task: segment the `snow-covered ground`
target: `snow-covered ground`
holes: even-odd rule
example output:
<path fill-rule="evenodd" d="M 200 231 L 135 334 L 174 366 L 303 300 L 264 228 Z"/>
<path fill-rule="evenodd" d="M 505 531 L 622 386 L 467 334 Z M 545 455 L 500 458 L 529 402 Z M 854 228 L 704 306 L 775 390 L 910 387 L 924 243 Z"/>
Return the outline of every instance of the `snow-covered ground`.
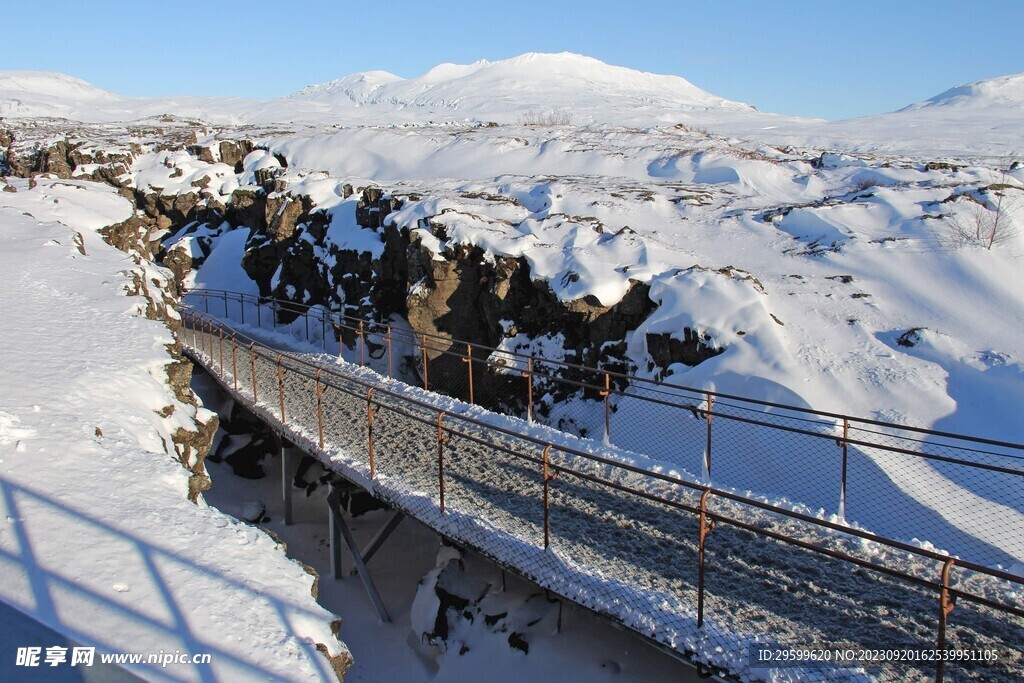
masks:
<path fill-rule="evenodd" d="M 0 193 L 0 346 L 3 350 L 3 370 L 0 374 L 0 599 L 68 641 L 97 648 L 96 663 L 102 653 L 186 653 L 211 655 L 211 664 L 133 665 L 130 672 L 148 681 L 336 680 L 329 661 L 316 648 L 325 646 L 333 656 L 347 652 L 330 628 L 335 616 L 318 605 L 310 594 L 313 578 L 300 564 L 288 559 L 269 536 L 210 507 L 189 502 L 189 473 L 177 459 L 171 436 L 178 430 L 195 431 L 197 415 L 205 419 L 209 412 L 177 400 L 167 385 L 165 368 L 172 360 L 165 347 L 175 341 L 165 323 L 145 318 L 146 299 L 126 296 L 134 269 L 147 279 L 165 280 L 166 272 L 139 263 L 104 242 L 95 230 L 131 216 L 132 206 L 112 190 L 92 183 L 44 182 L 30 191 L 27 181 L 13 180 L 17 193 Z M 14 630 L 3 643 L 16 644 L 19 620 L 3 625 Z M 22 666 L 15 680 L 29 680 L 34 673 Z M 66 643 L 24 641 L 19 644 L 49 647 Z M 4 650 L 5 672 L 16 653 Z"/>

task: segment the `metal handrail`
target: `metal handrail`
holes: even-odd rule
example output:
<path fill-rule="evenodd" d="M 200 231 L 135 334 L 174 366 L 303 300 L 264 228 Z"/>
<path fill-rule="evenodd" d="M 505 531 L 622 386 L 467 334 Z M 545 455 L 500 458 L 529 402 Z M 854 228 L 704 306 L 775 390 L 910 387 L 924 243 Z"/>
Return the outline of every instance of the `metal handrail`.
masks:
<path fill-rule="evenodd" d="M 461 421 L 467 424 L 542 446 L 552 445 L 559 452 L 645 476 L 695 491 L 710 491 L 713 495 L 818 526 L 942 562 L 951 558 L 948 554 L 911 545 L 897 540 L 746 497 L 721 489 L 692 482 L 661 472 L 657 472 L 567 446 L 556 446 L 543 439 L 447 410 L 447 417 Z M 438 406 L 392 390 L 334 368 L 320 366 L 308 360 L 267 347 L 226 325 L 218 323 L 237 337 L 254 344 L 256 356 L 276 364 L 279 357 L 287 358 L 289 362 L 307 368 L 306 373 L 291 367 L 288 372 L 316 381 L 318 374 L 320 383 L 355 397 L 363 397 L 366 389 L 374 388 L 374 396 L 383 396 L 432 412 L 443 411 Z M 957 558 L 957 566 L 997 578 L 1024 585 L 1024 577 Z M 491 446 L 515 456 L 539 462 L 540 461 L 491 442 L 486 443 Z M 323 380 L 325 375 L 356 385 L 360 389 L 351 389 Z M 433 425 L 433 420 L 410 413 L 403 413 L 407 418 Z M 676 506 L 682 505 L 668 498 L 656 497 L 657 501 Z"/>
<path fill-rule="evenodd" d="M 452 346 L 477 349 L 519 359 L 598 375 L 605 375 L 633 384 L 655 387 L 676 398 L 682 398 L 677 392 L 689 392 L 703 398 L 708 396 L 760 406 L 847 422 L 851 429 L 857 429 L 856 424 L 871 425 L 887 429 L 998 447 L 1024 452 L 1024 443 L 1010 442 L 963 434 L 911 426 L 751 398 L 732 394 L 674 384 L 605 369 L 591 367 L 519 353 L 429 333 L 407 333 L 391 328 L 389 333 L 393 339 L 399 338 L 416 346 L 473 362 L 487 362 L 479 357 L 453 350 Z M 299 303 L 226 290 L 208 289 L 189 290 L 185 295 L 226 301 L 229 296 L 232 300 L 247 301 L 258 306 L 270 304 L 281 310 L 301 315 L 312 315 L 332 324 L 339 329 L 365 333 L 366 326 L 385 326 L 382 322 L 358 318 Z M 534 369 L 532 374 L 594 391 L 605 391 L 605 385 L 591 384 L 540 372 Z M 628 393 L 611 387 L 612 394 L 689 409 L 696 407 L 647 397 L 640 394 Z M 450 346 L 427 346 L 424 339 L 439 340 Z M 980 453 L 1012 457 L 1006 454 L 976 451 Z M 951 448 L 967 448 L 951 444 L 942 444 Z M 350 321 L 358 324 L 350 326 L 341 321 Z M 877 444 L 869 444 L 874 447 L 887 448 Z M 834 436 L 817 434 L 830 439 Z M 820 422 L 832 426 L 833 422 Z M 892 434 L 898 438 L 910 438 Z"/>

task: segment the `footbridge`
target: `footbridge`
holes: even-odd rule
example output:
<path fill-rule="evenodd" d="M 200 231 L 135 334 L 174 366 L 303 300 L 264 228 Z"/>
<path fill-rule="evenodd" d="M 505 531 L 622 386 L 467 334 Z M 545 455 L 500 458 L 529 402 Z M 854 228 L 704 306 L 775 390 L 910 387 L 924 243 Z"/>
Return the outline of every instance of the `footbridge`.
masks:
<path fill-rule="evenodd" d="M 827 663 L 783 663 L 800 680 L 1018 680 L 1023 667 L 1024 595 L 1024 446 L 902 426 L 656 382 L 607 368 L 593 368 L 412 332 L 400 322 L 361 321 L 324 310 L 232 292 L 194 291 L 181 307 L 184 350 L 231 394 L 290 443 L 387 505 L 566 599 L 603 615 L 662 649 L 723 676 L 770 677 L 764 654 L 788 649 L 829 652 Z M 367 549 L 356 548 L 338 511 L 337 537 L 345 536 L 362 578 L 383 620 L 387 613 L 366 564 L 388 529 Z M 888 649 L 903 653 L 876 661 L 836 662 L 838 655 Z"/>

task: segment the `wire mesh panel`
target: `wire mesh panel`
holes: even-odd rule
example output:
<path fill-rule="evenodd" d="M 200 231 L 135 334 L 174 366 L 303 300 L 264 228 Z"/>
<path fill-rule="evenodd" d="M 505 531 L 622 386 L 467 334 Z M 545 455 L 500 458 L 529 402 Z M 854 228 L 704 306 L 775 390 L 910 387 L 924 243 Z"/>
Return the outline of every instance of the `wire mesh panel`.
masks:
<path fill-rule="evenodd" d="M 382 396 L 374 405 L 379 408 L 373 419 L 374 451 L 375 474 L 380 482 L 391 482 L 390 486 L 408 493 L 407 500 L 404 504 L 411 507 L 413 512 L 432 518 L 440 506 L 441 492 L 437 454 L 436 411 L 404 405 Z"/>
<path fill-rule="evenodd" d="M 935 546 L 984 564 L 1010 566 L 1024 557 L 1024 469 L 1016 458 L 991 454 L 979 454 L 938 444 L 918 443 L 916 452 L 901 452 L 906 439 L 875 434 L 880 446 L 858 445 L 849 449 L 847 496 L 847 519 L 859 522 L 881 534 L 906 539 L 909 531 L 915 538 L 926 539 Z M 851 431 L 851 438 L 862 437 L 858 431 Z M 928 457 L 933 455 L 949 460 L 939 460 Z M 984 469 L 978 465 L 996 468 Z"/>
<path fill-rule="evenodd" d="M 945 663 L 946 680 L 959 681 L 997 681 L 1004 682 L 1019 681 L 1024 670 L 1024 640 L 1021 636 L 1024 632 L 1021 619 L 1007 619 L 1003 612 L 984 605 L 973 604 L 961 599 L 947 616 L 946 647 L 952 650 L 950 660 Z M 984 583 L 987 588 L 971 592 L 982 593 L 1002 604 L 1015 601 L 1018 607 L 1021 603 L 1019 586 L 1005 585 L 1003 591 L 993 590 L 990 584 L 972 571 L 954 570 L 951 585 L 955 588 L 971 591 Z"/>
<path fill-rule="evenodd" d="M 449 421 L 451 431 L 443 430 L 443 453 L 446 511 L 486 519 L 489 527 L 505 534 L 517 544 L 524 543 L 540 549 L 544 543 L 544 491 L 541 459 L 535 449 L 504 435 L 489 434 L 478 427 L 462 423 L 455 417 Z M 530 456 L 517 457 L 516 453 Z"/>
<path fill-rule="evenodd" d="M 555 458 L 563 467 L 552 485 L 550 522 L 552 550 L 585 574 L 586 597 L 604 611 L 622 613 L 630 625 L 647 635 L 664 640 L 666 630 L 693 630 L 695 621 L 697 562 L 697 520 L 694 515 L 662 501 L 650 499 L 601 483 L 606 480 L 626 489 L 644 490 L 643 476 L 619 471 L 607 466 L 579 462 L 577 457 Z M 689 492 L 674 492 L 673 498 L 682 503 L 696 503 Z"/>
<path fill-rule="evenodd" d="M 711 480 L 718 486 L 776 499 L 785 499 L 831 515 L 839 512 L 842 487 L 842 451 L 835 437 L 833 425 L 805 418 L 761 412 L 725 401 L 715 401 L 710 416 Z"/>

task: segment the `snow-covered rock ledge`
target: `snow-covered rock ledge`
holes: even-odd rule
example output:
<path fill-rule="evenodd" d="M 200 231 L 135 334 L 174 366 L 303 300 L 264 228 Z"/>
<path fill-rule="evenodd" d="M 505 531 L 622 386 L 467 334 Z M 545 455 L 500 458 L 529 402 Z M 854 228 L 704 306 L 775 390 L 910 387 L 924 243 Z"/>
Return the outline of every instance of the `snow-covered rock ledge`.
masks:
<path fill-rule="evenodd" d="M 107 244 L 97 230 L 132 216 L 132 206 L 110 188 L 93 183 L 42 183 L 30 190 L 25 181 L 14 181 L 17 191 L 0 195 L 0 347 L 4 356 L 0 376 L 0 599 L 73 641 L 109 653 L 173 653 L 210 654 L 211 664 L 129 665 L 132 672 L 146 680 L 337 680 L 352 662 L 348 650 L 336 635 L 336 617 L 319 606 L 311 593 L 315 579 L 267 534 L 188 497 L 195 492 L 197 453 L 185 453 L 182 434 L 198 434 L 213 415 L 179 395 L 168 376 L 174 339 L 166 322 L 152 319 L 153 297 L 129 296 L 161 276 L 158 271 Z"/>

